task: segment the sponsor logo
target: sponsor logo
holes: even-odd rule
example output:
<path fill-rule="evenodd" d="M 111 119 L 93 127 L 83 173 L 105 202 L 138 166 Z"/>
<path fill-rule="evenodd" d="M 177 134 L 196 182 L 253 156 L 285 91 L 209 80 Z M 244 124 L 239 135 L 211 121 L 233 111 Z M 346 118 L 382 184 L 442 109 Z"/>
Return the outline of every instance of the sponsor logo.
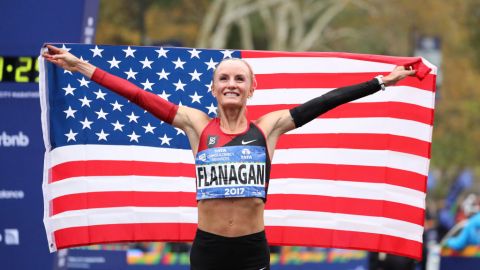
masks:
<path fill-rule="evenodd" d="M 0 200 L 3 199 L 23 199 L 24 197 L 25 196 L 23 191 L 21 190 L 0 190 Z"/>
<path fill-rule="evenodd" d="M 211 136 L 208 136 L 207 146 L 210 148 L 216 145 L 216 144 L 218 140 L 218 136 L 214 136 L 210 135 Z"/>
<path fill-rule="evenodd" d="M 199 155 L 198 159 L 204 162 L 205 160 L 206 162 L 206 154 L 204 153 L 200 155 Z"/>
<path fill-rule="evenodd" d="M 251 156 L 251 151 L 249 149 L 245 148 L 241 150 L 242 156 L 241 154 L 241 159 L 253 159 L 252 154 Z"/>
<path fill-rule="evenodd" d="M 29 145 L 29 137 L 26 135 L 21 131 L 16 135 L 10 135 L 3 131 L 0 135 L 0 146 L 7 147 L 25 147 Z"/>
<path fill-rule="evenodd" d="M 244 141 L 243 138 L 241 142 L 243 146 L 244 145 L 249 144 L 256 141 L 256 139 L 247 141 Z"/>
<path fill-rule="evenodd" d="M 19 245 L 20 243 L 19 233 L 18 229 L 4 229 L 4 241 L 6 245 Z"/>

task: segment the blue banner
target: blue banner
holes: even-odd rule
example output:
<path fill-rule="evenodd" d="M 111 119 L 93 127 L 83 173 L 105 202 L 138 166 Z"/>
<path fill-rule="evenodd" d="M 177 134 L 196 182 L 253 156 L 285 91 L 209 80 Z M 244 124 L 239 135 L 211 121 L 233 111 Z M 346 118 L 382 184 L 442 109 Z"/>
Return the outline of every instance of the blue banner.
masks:
<path fill-rule="evenodd" d="M 0 1 L 0 9 L 4 15 L 0 17 L 0 169 L 0 269 L 52 269 L 54 255 L 49 253 L 48 245 L 43 223 L 43 197 L 42 190 L 44 145 L 42 136 L 38 87 L 38 64 L 37 57 L 44 42 L 57 41 L 82 43 L 94 39 L 95 29 L 99 0 L 72 0 L 68 1 L 52 0 L 23 0 L 21 1 Z M 59 12 L 59 10 L 68 10 L 68 12 Z"/>
<path fill-rule="evenodd" d="M 190 245 L 183 243 L 163 243 L 153 242 L 151 243 L 140 243 L 109 245 L 98 245 L 85 248 L 62 250 L 58 252 L 54 266 L 54 270 L 89 269 L 96 270 L 105 269 L 128 270 L 149 270 L 154 269 L 185 270 L 189 270 L 189 257 Z M 271 270 L 304 270 L 311 269 L 334 270 L 368 270 L 368 252 L 352 250 L 317 248 L 291 247 L 272 247 L 271 258 Z"/>

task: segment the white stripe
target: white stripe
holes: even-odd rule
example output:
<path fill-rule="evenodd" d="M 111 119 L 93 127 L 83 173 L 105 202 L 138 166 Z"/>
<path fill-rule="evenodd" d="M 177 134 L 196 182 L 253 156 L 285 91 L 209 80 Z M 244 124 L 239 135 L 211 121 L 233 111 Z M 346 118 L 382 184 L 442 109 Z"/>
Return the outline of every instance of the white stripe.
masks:
<path fill-rule="evenodd" d="M 109 208 L 101 208 L 78 210 L 63 212 L 59 214 L 55 215 L 50 218 L 50 227 L 53 232 L 57 230 L 74 227 L 83 226 L 90 226 L 110 224 L 125 224 L 148 223 L 197 223 L 197 207 L 111 207 Z"/>
<path fill-rule="evenodd" d="M 273 57 L 269 58 L 242 58 L 251 65 L 254 73 L 257 74 L 293 73 L 354 73 L 377 72 L 389 72 L 394 69 L 395 65 L 391 64 L 344 58 L 326 57 Z"/>
<path fill-rule="evenodd" d="M 268 194 L 300 194 L 339 197 L 361 199 L 377 200 L 394 202 L 409 205 L 423 209 L 425 208 L 425 193 L 415 190 L 399 186 L 382 183 L 375 183 L 355 182 L 343 180 L 306 179 L 292 178 L 278 178 L 270 180 Z"/>
<path fill-rule="evenodd" d="M 394 69 L 395 65 L 386 63 L 337 57 L 267 57 L 263 58 L 242 58 L 250 64 L 255 74 L 293 73 L 349 73 L 382 72 L 390 72 Z M 423 63 L 432 68 L 431 74 L 436 74 L 436 68 L 423 58 Z"/>
<path fill-rule="evenodd" d="M 196 192 L 195 187 L 195 178 L 183 177 L 165 177 L 143 176 L 135 176 L 102 176 L 80 177 L 74 177 L 55 182 L 48 185 L 48 199 L 51 200 L 58 197 L 71 194 L 94 192 L 137 191 L 142 192 Z"/>
<path fill-rule="evenodd" d="M 379 200 L 401 203 L 424 209 L 425 205 L 425 193 L 404 187 L 381 183 L 373 183 L 355 182 L 344 180 L 306 179 L 296 178 L 275 178 L 270 181 L 269 190 L 269 194 L 301 194 L 364 199 Z M 59 197 L 67 195 L 94 192 L 110 192 L 127 191 L 150 192 L 195 192 L 195 179 L 186 177 L 159 177 L 137 176 L 96 176 L 94 177 L 78 177 L 65 179 L 48 185 L 48 200 L 52 200 Z"/>
<path fill-rule="evenodd" d="M 194 158 L 191 150 L 186 150 L 167 148 L 150 147 L 129 145 L 74 145 L 70 146 L 65 146 L 56 148 L 50 152 L 51 160 L 51 167 L 52 167 L 61 163 L 72 161 L 93 160 L 114 160 L 137 161 L 159 162 L 174 163 L 179 163 L 194 164 Z"/>
<path fill-rule="evenodd" d="M 262 90 L 258 89 L 248 101 L 248 105 L 267 105 L 290 104 L 301 104 L 307 101 L 320 96 L 334 89 L 332 88 L 292 88 L 290 89 L 276 89 Z M 390 87 L 385 91 L 380 91 L 372 95 L 367 96 L 363 98 L 352 101 L 354 103 L 379 102 L 399 102 L 411 104 L 433 109 L 434 107 L 434 93 L 429 91 L 421 90 L 417 88 L 405 86 L 396 86 L 394 87 Z"/>
<path fill-rule="evenodd" d="M 422 175 L 428 175 L 428 171 L 429 159 L 415 155 L 392 151 L 384 150 L 369 150 L 347 149 L 323 148 L 309 149 L 311 148 L 300 148 L 296 149 L 281 149 L 275 150 L 275 154 L 271 164 L 315 163 L 326 164 L 359 165 L 362 166 L 376 166 L 392 168 L 418 173 Z"/>
<path fill-rule="evenodd" d="M 388 218 L 335 213 L 293 210 L 265 210 L 265 226 L 286 226 L 340 230 L 388 235 L 420 242 L 422 242 L 423 227 L 412 223 Z"/>
<path fill-rule="evenodd" d="M 334 213 L 292 210 L 265 210 L 265 222 L 266 226 L 286 226 L 316 228 L 339 230 L 337 229 L 352 231 L 388 235 L 421 242 L 423 227 L 412 223 L 388 218 Z M 197 223 L 197 211 L 196 207 L 118 207 L 116 208 L 102 208 L 70 211 L 61 213 L 50 218 L 50 233 L 62 229 L 83 226 L 90 226 L 110 224 L 162 223 Z"/>
<path fill-rule="evenodd" d="M 355 165 L 376 166 L 396 168 L 427 175 L 429 159 L 415 155 L 386 150 L 370 150 L 348 149 L 326 148 L 298 148 L 296 149 L 279 149 L 275 151 L 273 163 L 311 163 L 334 164 Z M 176 150 L 180 152 L 178 153 L 171 149 L 158 149 L 158 152 L 152 151 L 145 154 L 147 147 L 135 146 L 128 146 L 124 147 L 101 145 L 75 145 L 56 148 L 52 152 L 52 165 L 58 164 L 64 162 L 83 160 L 131 160 L 135 156 L 137 161 L 148 161 L 195 164 L 191 154 L 188 155 L 189 159 L 182 155 L 185 151 L 190 154 L 189 150 Z"/>
<path fill-rule="evenodd" d="M 409 120 L 384 117 L 371 117 L 369 118 L 344 118 L 340 119 L 336 118 L 330 119 L 326 119 L 322 118 L 313 120 L 305 125 L 289 132 L 286 134 L 333 134 L 344 133 L 351 134 L 355 133 L 366 134 L 388 134 L 407 137 L 429 142 L 431 142 L 432 132 L 432 126 L 430 125 Z"/>

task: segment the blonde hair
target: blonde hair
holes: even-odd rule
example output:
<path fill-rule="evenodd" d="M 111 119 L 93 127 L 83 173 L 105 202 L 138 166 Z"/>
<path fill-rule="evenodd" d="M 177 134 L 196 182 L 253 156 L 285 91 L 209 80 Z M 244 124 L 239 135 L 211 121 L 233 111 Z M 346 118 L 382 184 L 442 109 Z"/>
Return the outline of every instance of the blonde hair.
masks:
<path fill-rule="evenodd" d="M 215 69 L 214 70 L 212 80 L 213 81 L 215 77 L 218 67 L 223 63 L 227 61 L 239 61 L 245 64 L 247 67 L 249 71 L 250 79 L 253 89 L 255 89 L 257 85 L 256 78 L 255 80 L 255 75 L 251 66 L 248 62 L 240 58 L 225 58 L 217 64 Z M 213 87 L 213 84 L 212 85 Z"/>

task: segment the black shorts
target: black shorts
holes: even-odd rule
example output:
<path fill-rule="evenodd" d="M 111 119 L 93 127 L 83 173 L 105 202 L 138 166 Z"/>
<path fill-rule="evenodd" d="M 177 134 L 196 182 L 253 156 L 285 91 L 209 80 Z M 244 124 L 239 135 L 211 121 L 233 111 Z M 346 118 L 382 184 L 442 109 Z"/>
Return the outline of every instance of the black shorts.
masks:
<path fill-rule="evenodd" d="M 269 248 L 264 231 L 258 233 L 237 237 L 225 237 L 210 233 L 197 229 L 196 235 L 192 247 L 190 255 L 191 270 L 265 270 L 270 269 L 270 253 Z"/>

